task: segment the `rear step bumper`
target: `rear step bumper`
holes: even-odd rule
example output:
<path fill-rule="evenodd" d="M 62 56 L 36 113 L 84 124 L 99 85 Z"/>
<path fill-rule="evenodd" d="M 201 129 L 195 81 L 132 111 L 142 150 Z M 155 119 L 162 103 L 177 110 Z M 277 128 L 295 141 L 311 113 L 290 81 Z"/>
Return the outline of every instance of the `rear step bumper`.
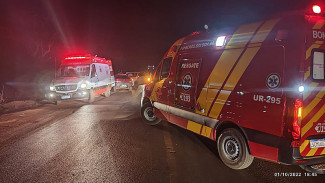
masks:
<path fill-rule="evenodd" d="M 309 172 L 320 174 L 325 174 L 325 164 L 319 164 L 315 165 L 310 165 L 304 166 L 306 165 L 300 165 L 301 168 Z"/>
<path fill-rule="evenodd" d="M 292 163 L 299 165 L 312 165 L 321 164 L 325 164 L 325 155 L 313 156 L 307 157 L 307 156 L 305 157 L 301 156 L 299 148 L 293 148 L 293 155 L 292 153 L 293 160 L 294 162 Z"/>
<path fill-rule="evenodd" d="M 291 140 L 290 140 L 283 138 L 282 138 L 280 143 L 278 155 L 278 162 L 283 164 L 292 165 L 304 165 L 304 166 L 320 164 L 325 164 L 325 155 L 313 156 L 301 156 L 299 147 L 292 147 L 291 144 Z"/>

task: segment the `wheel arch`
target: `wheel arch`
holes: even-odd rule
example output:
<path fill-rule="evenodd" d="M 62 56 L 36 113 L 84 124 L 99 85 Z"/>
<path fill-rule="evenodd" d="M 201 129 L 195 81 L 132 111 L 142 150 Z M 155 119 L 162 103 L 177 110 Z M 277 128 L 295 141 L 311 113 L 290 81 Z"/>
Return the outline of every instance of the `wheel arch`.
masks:
<path fill-rule="evenodd" d="M 249 153 L 251 154 L 250 145 L 249 147 L 248 141 L 248 137 L 244 130 L 239 126 L 235 123 L 230 121 L 223 121 L 219 123 L 218 123 L 215 128 L 216 131 L 215 136 L 217 142 L 218 138 L 222 131 L 228 128 L 234 128 L 238 130 L 243 136 L 245 140 L 245 142 L 248 148 Z"/>
<path fill-rule="evenodd" d="M 141 104 L 140 103 L 141 107 L 145 104 L 148 103 L 152 104 L 151 100 L 147 97 L 143 96 L 142 95 Z"/>

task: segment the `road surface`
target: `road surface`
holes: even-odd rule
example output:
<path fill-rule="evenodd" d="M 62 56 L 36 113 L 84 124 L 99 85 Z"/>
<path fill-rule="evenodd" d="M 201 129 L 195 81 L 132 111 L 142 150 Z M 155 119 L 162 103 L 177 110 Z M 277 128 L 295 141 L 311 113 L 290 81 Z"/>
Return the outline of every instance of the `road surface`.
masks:
<path fill-rule="evenodd" d="M 0 120 L 0 182 L 124 182 L 207 182 L 320 182 L 324 182 L 325 176 L 307 177 L 305 171 L 296 166 L 286 166 L 255 159 L 251 167 L 244 170 L 233 170 L 225 166 L 218 157 L 214 144 L 210 141 L 164 121 L 157 126 L 149 126 L 141 122 L 139 102 L 136 98 L 133 98 L 130 92 L 120 92 L 112 95 L 108 98 L 100 97 L 91 105 L 81 101 L 64 101 L 58 106 L 51 104 L 46 104 L 33 109 L 1 115 Z M 277 173 L 297 173 L 298 177 L 273 176 Z"/>

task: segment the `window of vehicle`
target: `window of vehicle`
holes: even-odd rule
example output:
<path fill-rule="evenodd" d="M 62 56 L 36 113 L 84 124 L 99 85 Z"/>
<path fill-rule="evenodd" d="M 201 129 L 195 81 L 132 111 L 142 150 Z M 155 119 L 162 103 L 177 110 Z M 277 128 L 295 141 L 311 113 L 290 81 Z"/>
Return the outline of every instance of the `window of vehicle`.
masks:
<path fill-rule="evenodd" d="M 61 66 L 57 74 L 58 74 L 58 77 L 81 77 L 88 76 L 89 74 L 90 66 L 88 65 L 81 65 L 77 66 Z"/>
<path fill-rule="evenodd" d="M 324 59 L 325 51 L 320 51 L 318 50 L 313 52 L 312 63 L 312 78 L 315 80 L 323 80 L 325 79 L 324 74 L 325 76 L 324 65 Z"/>
<path fill-rule="evenodd" d="M 114 78 L 119 79 L 128 79 L 130 78 L 126 75 L 118 75 Z"/>
<path fill-rule="evenodd" d="M 172 61 L 172 57 L 170 57 L 165 59 L 164 58 L 163 62 L 161 74 L 160 79 L 164 79 L 168 77 Z"/>
<path fill-rule="evenodd" d="M 96 75 L 96 69 L 95 65 L 92 65 L 91 74 L 91 78 L 95 77 Z"/>
<path fill-rule="evenodd" d="M 152 81 L 158 81 L 159 79 L 159 77 L 161 69 L 161 64 L 159 64 L 155 72 L 154 76 L 154 80 Z"/>

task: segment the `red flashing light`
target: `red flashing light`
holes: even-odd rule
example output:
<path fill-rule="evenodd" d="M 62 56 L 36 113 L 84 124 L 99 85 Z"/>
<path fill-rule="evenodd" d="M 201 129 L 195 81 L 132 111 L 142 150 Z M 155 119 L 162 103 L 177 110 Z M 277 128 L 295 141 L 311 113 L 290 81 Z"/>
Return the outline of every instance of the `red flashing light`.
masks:
<path fill-rule="evenodd" d="M 194 36 L 192 35 L 197 35 L 201 33 L 197 31 L 195 32 L 194 32 L 190 35 Z"/>
<path fill-rule="evenodd" d="M 83 64 L 100 63 L 106 64 L 110 66 L 111 66 L 111 60 L 106 60 L 105 58 L 95 57 L 94 57 L 89 54 L 84 55 L 86 54 L 77 55 L 75 54 L 76 55 L 71 55 L 67 56 L 63 59 L 62 64 L 67 65 L 78 65 Z"/>
<path fill-rule="evenodd" d="M 81 59 L 86 59 L 88 57 L 68 57 L 64 59 L 68 60 Z"/>
<path fill-rule="evenodd" d="M 321 12 L 321 7 L 318 5 L 313 5 L 312 8 L 313 12 L 317 14 L 320 14 Z"/>
<path fill-rule="evenodd" d="M 301 128 L 302 112 L 302 106 L 303 108 L 302 100 L 298 99 L 295 100 L 294 112 L 293 129 L 292 133 L 293 139 L 298 140 L 300 139 L 301 132 Z"/>
<path fill-rule="evenodd" d="M 303 163 L 307 162 L 307 160 L 296 160 L 296 163 Z"/>

